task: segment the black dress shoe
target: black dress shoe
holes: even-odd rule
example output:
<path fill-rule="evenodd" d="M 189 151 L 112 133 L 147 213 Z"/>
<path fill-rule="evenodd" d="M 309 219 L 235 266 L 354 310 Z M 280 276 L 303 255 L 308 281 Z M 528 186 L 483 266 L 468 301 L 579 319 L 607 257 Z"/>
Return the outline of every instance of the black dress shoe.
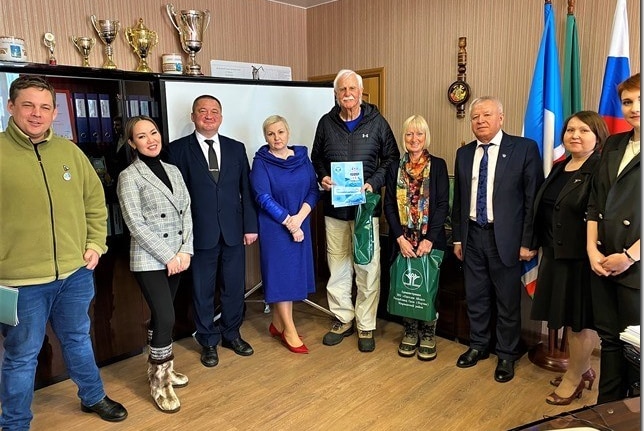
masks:
<path fill-rule="evenodd" d="M 476 365 L 479 360 L 487 359 L 489 356 L 489 352 L 485 351 L 481 351 L 471 348 L 469 348 L 464 354 L 460 355 L 457 361 L 457 367 L 462 368 L 467 368 Z"/>
<path fill-rule="evenodd" d="M 128 413 L 124 406 L 117 402 L 116 402 L 105 396 L 100 402 L 88 407 L 81 403 L 81 411 L 88 413 L 97 413 L 103 421 L 118 422 L 123 420 L 127 417 Z"/>
<path fill-rule="evenodd" d="M 202 348 L 201 359 L 201 363 L 206 367 L 214 367 L 218 364 L 219 360 L 216 346 L 205 346 Z"/>
<path fill-rule="evenodd" d="M 494 378 L 496 381 L 501 383 L 508 382 L 513 379 L 514 375 L 514 361 L 510 360 L 505 360 L 499 359 L 495 371 Z"/>
<path fill-rule="evenodd" d="M 248 356 L 253 355 L 254 351 L 250 345 L 250 344 L 245 341 L 240 337 L 232 341 L 222 340 L 222 347 L 228 348 L 233 350 L 237 354 L 243 356 Z"/>

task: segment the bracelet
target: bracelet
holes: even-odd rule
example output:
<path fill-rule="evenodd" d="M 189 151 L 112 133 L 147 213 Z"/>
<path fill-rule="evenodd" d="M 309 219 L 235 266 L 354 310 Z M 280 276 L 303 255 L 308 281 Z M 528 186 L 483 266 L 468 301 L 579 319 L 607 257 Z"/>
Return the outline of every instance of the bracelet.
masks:
<path fill-rule="evenodd" d="M 631 263 L 636 263 L 636 261 L 628 252 L 624 247 L 623 252 L 628 259 Z"/>

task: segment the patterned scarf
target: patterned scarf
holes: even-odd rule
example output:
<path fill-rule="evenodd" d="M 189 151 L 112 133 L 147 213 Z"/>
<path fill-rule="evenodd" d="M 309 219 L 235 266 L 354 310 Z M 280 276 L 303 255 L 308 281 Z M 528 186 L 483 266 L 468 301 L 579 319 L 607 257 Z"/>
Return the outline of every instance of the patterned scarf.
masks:
<path fill-rule="evenodd" d="M 423 149 L 423 153 L 417 162 L 412 162 L 408 153 L 404 153 L 401 159 L 397 180 L 397 185 L 396 194 L 398 206 L 398 210 L 404 237 L 416 248 L 424 235 L 426 236 L 429 217 L 429 204 L 430 157 L 428 151 Z"/>

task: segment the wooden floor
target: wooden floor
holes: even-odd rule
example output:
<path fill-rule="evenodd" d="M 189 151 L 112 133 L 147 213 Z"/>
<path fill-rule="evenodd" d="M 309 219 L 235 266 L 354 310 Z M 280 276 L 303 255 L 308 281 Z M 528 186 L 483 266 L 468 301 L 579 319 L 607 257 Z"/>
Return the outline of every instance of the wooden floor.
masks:
<path fill-rule="evenodd" d="M 130 416 L 124 422 L 115 424 L 102 421 L 96 415 L 81 413 L 74 383 L 68 380 L 37 391 L 34 398 L 32 430 L 82 430 L 101 431 L 152 430 L 159 431 L 184 429 L 193 431 L 262 430 L 506 430 L 541 418 L 596 403 L 597 390 L 584 391 L 582 398 L 565 407 L 550 406 L 543 400 L 553 388 L 547 382 L 557 374 L 536 367 L 524 355 L 517 364 L 515 379 L 503 385 L 494 381 L 495 355 L 468 369 L 458 369 L 454 362 L 467 347 L 439 337 L 437 359 L 431 362 L 399 357 L 396 352 L 401 333 L 401 325 L 379 320 L 376 335 L 376 351 L 371 353 L 359 353 L 355 335 L 332 347 L 322 345 L 321 340 L 329 325 L 329 316 L 303 303 L 295 304 L 295 318 L 305 342 L 312 352 L 308 355 L 292 354 L 268 334 L 270 314 L 264 314 L 262 304 L 250 302 L 241 335 L 256 349 L 253 356 L 241 357 L 226 349 L 219 348 L 220 364 L 208 370 L 199 363 L 199 347 L 191 337 L 175 343 L 175 368 L 187 374 L 191 380 L 188 387 L 176 390 L 183 405 L 177 414 L 164 414 L 153 406 L 146 377 L 146 357 L 141 355 L 101 368 L 107 394 L 127 407 Z M 598 370 L 598 359 L 593 357 L 593 367 Z"/>

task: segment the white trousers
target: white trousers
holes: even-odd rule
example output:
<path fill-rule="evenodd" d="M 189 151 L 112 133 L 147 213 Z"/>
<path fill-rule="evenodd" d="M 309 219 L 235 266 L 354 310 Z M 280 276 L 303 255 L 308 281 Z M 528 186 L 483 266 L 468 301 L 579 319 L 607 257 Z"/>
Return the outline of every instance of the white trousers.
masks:
<path fill-rule="evenodd" d="M 330 311 L 334 313 L 342 323 L 351 322 L 355 317 L 357 329 L 364 331 L 376 329 L 376 318 L 380 293 L 380 259 L 379 218 L 373 218 L 374 244 L 374 254 L 370 263 L 366 265 L 355 264 L 353 258 L 353 248 L 352 237 L 354 229 L 354 222 L 340 220 L 330 217 L 325 217 L 327 252 L 327 257 L 330 275 L 327 285 L 327 295 Z M 354 272 L 356 277 L 357 292 L 355 306 L 352 300 L 352 289 Z"/>

